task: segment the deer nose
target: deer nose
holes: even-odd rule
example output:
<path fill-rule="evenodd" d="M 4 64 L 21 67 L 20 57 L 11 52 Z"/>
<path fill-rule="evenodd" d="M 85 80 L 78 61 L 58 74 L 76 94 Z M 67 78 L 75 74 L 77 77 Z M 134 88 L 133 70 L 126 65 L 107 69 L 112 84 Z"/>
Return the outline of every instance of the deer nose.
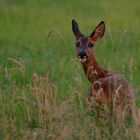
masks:
<path fill-rule="evenodd" d="M 79 56 L 82 60 L 83 59 L 87 57 L 87 55 L 85 51 L 81 51 L 79 54 Z"/>

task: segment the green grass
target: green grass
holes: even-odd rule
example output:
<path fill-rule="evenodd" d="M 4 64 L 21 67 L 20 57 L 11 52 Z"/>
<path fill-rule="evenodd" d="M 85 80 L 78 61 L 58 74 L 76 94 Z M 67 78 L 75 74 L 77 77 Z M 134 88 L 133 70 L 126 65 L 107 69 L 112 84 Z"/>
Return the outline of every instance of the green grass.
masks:
<path fill-rule="evenodd" d="M 140 20 L 140 4 L 139 0 L 123 0 L 113 1 L 109 0 L 103 1 L 92 0 L 88 1 L 74 0 L 67 1 L 63 0 L 56 1 L 52 0 L 0 0 L 0 86 L 0 139 L 69 139 L 78 139 L 82 140 L 91 139 L 113 139 L 108 127 L 102 121 L 102 125 L 96 125 L 96 120 L 93 116 L 87 115 L 85 107 L 85 98 L 90 85 L 85 75 L 79 62 L 76 58 L 75 51 L 75 41 L 71 29 L 71 20 L 75 18 L 78 22 L 82 31 L 86 34 L 90 34 L 101 20 L 104 20 L 106 24 L 106 33 L 103 39 L 96 44 L 95 51 L 98 60 L 102 66 L 111 70 L 120 72 L 124 74 L 137 92 L 137 105 L 140 106 L 140 100 L 139 96 L 140 82 L 140 30 L 139 26 Z M 133 132 L 136 129 L 132 128 L 122 128 L 114 134 L 114 139 L 137 139 L 137 134 Z"/>

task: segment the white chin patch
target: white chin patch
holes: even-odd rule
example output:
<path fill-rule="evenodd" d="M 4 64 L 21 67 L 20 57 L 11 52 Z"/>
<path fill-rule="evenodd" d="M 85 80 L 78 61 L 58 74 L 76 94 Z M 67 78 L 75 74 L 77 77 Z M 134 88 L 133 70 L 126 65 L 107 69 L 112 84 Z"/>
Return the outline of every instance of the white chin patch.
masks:
<path fill-rule="evenodd" d="M 86 58 L 82 59 L 79 59 L 83 64 L 86 60 Z"/>

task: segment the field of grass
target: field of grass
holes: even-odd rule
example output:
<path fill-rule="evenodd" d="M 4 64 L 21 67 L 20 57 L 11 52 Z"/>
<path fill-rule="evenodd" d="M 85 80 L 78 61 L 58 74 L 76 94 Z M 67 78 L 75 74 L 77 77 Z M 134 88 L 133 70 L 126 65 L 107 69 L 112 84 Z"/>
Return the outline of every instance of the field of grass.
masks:
<path fill-rule="evenodd" d="M 77 0 L 69 0 L 71 1 L 62 0 L 0 0 L 0 140 L 80 140 L 121 140 L 125 139 L 134 140 L 140 138 L 139 129 L 132 125 L 131 126 L 127 126 L 121 123 L 116 125 L 108 118 L 106 120 L 98 120 L 95 114 L 89 115 L 86 111 L 86 97 L 88 89 L 90 85 L 75 54 L 75 39 L 71 30 L 71 20 L 75 18 L 78 22 L 82 31 L 86 34 L 90 34 L 101 20 L 104 20 L 106 24 L 106 33 L 103 39 L 99 41 L 94 49 L 99 62 L 104 67 L 112 71 L 123 73 L 136 91 L 136 101 L 137 107 L 140 107 L 140 49 L 140 0 L 122 0 L 114 1 L 108 0 L 104 1 L 92 0 L 87 1 Z"/>

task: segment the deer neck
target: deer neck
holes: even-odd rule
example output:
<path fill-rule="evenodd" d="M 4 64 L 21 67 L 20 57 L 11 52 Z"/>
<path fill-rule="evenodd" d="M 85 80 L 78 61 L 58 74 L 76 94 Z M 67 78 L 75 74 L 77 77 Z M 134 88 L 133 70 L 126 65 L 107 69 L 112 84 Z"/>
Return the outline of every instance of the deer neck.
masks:
<path fill-rule="evenodd" d="M 82 63 L 83 68 L 89 81 L 92 83 L 100 78 L 106 77 L 105 76 L 108 72 L 108 71 L 102 68 L 98 63 L 95 57 L 94 53 L 85 61 L 87 62 Z"/>

